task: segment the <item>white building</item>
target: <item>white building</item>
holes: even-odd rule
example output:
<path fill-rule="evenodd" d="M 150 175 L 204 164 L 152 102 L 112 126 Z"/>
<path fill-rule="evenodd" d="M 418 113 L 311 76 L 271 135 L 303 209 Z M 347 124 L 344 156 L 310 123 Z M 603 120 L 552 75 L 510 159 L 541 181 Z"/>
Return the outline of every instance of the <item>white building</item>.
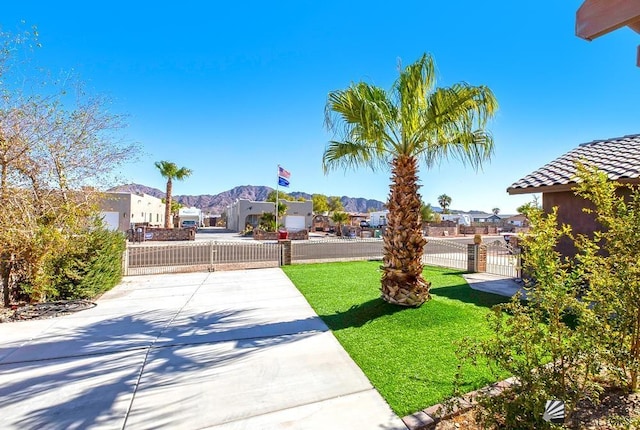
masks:
<path fill-rule="evenodd" d="M 227 228 L 233 231 L 243 231 L 248 224 L 255 228 L 259 225 L 262 214 L 267 213 L 275 214 L 275 202 L 253 201 L 243 199 L 239 199 L 226 208 Z M 278 224 L 283 224 L 288 231 L 297 231 L 306 229 L 310 227 L 312 223 L 313 213 L 313 202 L 309 200 L 303 202 L 299 201 L 294 201 L 280 200 L 280 202 L 286 205 L 287 209 L 283 220 L 278 220 Z"/>
<path fill-rule="evenodd" d="M 160 199 L 153 196 L 142 193 L 116 192 L 106 192 L 100 204 L 101 212 L 105 225 L 112 230 L 126 231 L 132 228 L 136 225 L 144 225 L 158 227 L 164 225 L 165 204 Z"/>

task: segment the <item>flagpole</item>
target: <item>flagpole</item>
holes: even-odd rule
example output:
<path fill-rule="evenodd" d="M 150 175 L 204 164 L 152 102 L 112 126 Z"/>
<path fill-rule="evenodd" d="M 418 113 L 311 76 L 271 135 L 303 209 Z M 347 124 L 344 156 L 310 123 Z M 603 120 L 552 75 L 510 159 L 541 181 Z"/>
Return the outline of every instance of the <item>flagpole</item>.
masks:
<path fill-rule="evenodd" d="M 275 232 L 279 231 L 278 224 L 278 216 L 279 196 L 279 192 L 280 172 L 280 166 L 278 163 L 277 170 L 277 182 L 276 193 L 275 214 Z"/>

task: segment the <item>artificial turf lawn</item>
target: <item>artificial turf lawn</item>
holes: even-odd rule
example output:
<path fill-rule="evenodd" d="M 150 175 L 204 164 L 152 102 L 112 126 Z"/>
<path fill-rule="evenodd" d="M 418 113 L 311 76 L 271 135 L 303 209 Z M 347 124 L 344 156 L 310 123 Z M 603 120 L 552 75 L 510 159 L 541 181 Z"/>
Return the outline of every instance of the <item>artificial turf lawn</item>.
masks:
<path fill-rule="evenodd" d="M 486 337 L 489 333 L 486 317 L 491 306 L 509 300 L 504 297 L 472 290 L 457 270 L 427 267 L 424 272 L 425 278 L 432 282 L 432 299 L 416 309 L 400 307 L 386 303 L 380 297 L 380 261 L 312 264 L 284 266 L 284 271 L 331 330 L 342 345 L 397 414 L 402 417 L 443 401 L 452 395 L 454 378 L 459 362 L 455 356 L 456 342 L 465 338 Z M 461 392 L 471 391 L 494 381 L 487 367 L 463 366 L 466 384 Z"/>

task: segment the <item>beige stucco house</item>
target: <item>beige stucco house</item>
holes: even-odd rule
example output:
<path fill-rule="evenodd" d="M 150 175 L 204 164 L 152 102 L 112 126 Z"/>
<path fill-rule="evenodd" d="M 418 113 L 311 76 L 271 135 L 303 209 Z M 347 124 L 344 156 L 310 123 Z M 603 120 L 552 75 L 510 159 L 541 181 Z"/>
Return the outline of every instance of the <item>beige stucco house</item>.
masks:
<path fill-rule="evenodd" d="M 143 225 L 155 227 L 161 227 L 164 223 L 165 206 L 161 199 L 144 193 L 114 192 L 106 192 L 100 204 L 101 214 L 106 225 L 113 230 L 126 231 L 137 225 Z"/>
<path fill-rule="evenodd" d="M 227 224 L 227 229 L 234 231 L 243 231 L 248 224 L 254 227 L 258 226 L 262 214 L 267 213 L 275 213 L 275 202 L 253 201 L 245 199 L 239 199 L 225 209 Z M 293 201 L 281 200 L 280 202 L 285 204 L 287 208 L 286 213 L 283 220 L 279 220 L 277 224 L 283 224 L 287 230 L 292 231 L 307 229 L 312 225 L 313 215 L 313 202 L 309 200 L 303 202 L 299 201 Z"/>

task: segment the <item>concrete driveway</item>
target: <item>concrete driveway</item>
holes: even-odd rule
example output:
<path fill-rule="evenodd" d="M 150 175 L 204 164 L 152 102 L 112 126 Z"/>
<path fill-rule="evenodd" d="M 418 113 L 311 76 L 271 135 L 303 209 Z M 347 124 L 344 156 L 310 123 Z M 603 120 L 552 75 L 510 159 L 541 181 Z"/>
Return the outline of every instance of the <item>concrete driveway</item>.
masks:
<path fill-rule="evenodd" d="M 395 415 L 280 269 L 242 271 L 130 277 L 99 299 L 95 308 L 53 319 L 0 324 L 0 427 L 11 429 L 78 429 L 82 428 L 133 429 L 169 428 L 176 429 L 407 429 Z"/>

